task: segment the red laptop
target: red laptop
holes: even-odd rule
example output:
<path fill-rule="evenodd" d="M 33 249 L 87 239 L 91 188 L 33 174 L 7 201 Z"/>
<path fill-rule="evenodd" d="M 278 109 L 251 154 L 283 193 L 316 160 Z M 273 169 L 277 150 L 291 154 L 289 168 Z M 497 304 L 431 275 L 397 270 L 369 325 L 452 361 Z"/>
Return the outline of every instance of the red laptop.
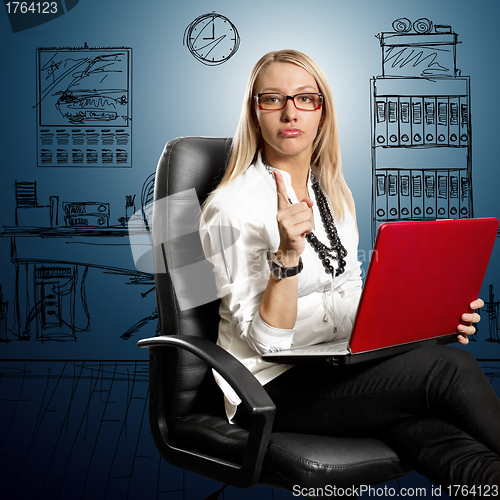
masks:
<path fill-rule="evenodd" d="M 456 327 L 461 321 L 461 315 L 469 310 L 469 304 L 478 297 L 499 227 L 499 221 L 495 218 L 396 222 L 383 223 L 379 228 L 351 336 L 348 342 L 332 342 L 303 347 L 299 347 L 264 355 L 266 361 L 294 364 L 301 362 L 326 362 L 336 365 L 351 364 L 393 355 L 425 345 L 453 343 L 457 341 Z"/>

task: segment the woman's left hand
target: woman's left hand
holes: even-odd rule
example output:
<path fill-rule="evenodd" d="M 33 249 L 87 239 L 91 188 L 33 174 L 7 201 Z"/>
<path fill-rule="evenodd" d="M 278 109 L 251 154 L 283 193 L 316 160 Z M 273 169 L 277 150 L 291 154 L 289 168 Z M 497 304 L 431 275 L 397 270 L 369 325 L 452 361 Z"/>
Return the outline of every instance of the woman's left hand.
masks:
<path fill-rule="evenodd" d="M 469 323 L 469 325 L 458 325 L 457 330 L 459 334 L 457 338 L 460 344 L 465 345 L 469 343 L 468 335 L 473 335 L 476 331 L 475 327 L 470 324 L 472 323 L 477 323 L 481 320 L 479 314 L 472 312 L 474 313 L 464 313 L 461 318 L 464 322 Z M 470 308 L 473 310 L 479 309 L 484 306 L 484 301 L 480 299 L 477 299 L 470 304 Z"/>

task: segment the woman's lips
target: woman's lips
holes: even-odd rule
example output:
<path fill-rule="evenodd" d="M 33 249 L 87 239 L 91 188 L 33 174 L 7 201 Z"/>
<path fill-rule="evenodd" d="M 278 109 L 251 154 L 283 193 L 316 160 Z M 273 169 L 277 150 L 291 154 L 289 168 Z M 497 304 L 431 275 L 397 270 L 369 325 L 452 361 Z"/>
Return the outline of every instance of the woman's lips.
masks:
<path fill-rule="evenodd" d="M 284 137 L 296 137 L 302 134 L 303 133 L 302 130 L 301 130 L 297 128 L 285 128 L 281 130 L 280 129 L 279 135 L 283 136 Z"/>

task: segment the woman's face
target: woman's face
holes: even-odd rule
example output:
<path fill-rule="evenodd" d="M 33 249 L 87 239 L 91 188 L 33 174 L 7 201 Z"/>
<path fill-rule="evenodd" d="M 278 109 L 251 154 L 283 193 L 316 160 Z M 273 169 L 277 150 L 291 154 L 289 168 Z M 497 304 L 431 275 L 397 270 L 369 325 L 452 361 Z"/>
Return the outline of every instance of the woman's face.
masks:
<path fill-rule="evenodd" d="M 256 124 L 260 128 L 264 142 L 264 149 L 267 158 L 272 164 L 272 160 L 279 157 L 280 159 L 295 157 L 309 163 L 312 152 L 312 146 L 322 119 L 322 109 L 312 111 L 298 110 L 290 98 L 282 110 L 261 110 L 255 102 Z M 274 62 L 260 72 L 254 87 L 254 94 L 269 92 L 274 92 L 289 95 L 308 92 L 315 93 L 319 92 L 315 79 L 304 69 L 292 63 Z"/>

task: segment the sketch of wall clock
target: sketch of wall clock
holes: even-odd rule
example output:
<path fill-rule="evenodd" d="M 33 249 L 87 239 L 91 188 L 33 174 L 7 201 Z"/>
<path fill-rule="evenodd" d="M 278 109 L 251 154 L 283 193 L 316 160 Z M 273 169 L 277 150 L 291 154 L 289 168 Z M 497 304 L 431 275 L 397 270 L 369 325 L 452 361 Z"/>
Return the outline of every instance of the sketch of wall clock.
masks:
<path fill-rule="evenodd" d="M 220 65 L 225 62 L 235 54 L 239 47 L 240 39 L 236 28 L 228 18 L 214 12 L 200 16 L 193 21 L 185 30 L 183 43 L 187 46 L 190 51 L 195 58 L 204 64 L 212 66 Z"/>

